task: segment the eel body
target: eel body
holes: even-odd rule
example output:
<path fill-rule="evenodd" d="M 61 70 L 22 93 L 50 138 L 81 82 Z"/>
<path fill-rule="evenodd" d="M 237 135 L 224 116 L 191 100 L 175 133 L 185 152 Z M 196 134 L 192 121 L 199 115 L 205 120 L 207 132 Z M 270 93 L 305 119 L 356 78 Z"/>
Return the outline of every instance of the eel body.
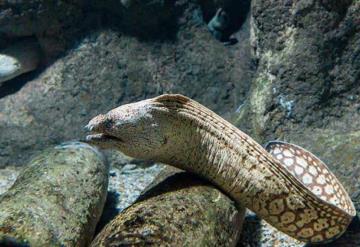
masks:
<path fill-rule="evenodd" d="M 238 203 L 248 208 L 279 230 L 299 240 L 310 243 L 323 243 L 332 241 L 342 235 L 347 228 L 356 213 L 354 206 L 346 191 L 341 184 L 322 161 L 309 152 L 298 146 L 282 142 L 271 142 L 264 148 L 250 137 L 210 110 L 193 100 L 179 94 L 166 94 L 161 96 L 118 107 L 105 114 L 93 118 L 86 127 L 92 134 L 87 136 L 88 142 L 107 148 L 115 148 L 130 156 L 157 161 L 189 171 L 199 175 L 214 183 L 229 195 Z"/>

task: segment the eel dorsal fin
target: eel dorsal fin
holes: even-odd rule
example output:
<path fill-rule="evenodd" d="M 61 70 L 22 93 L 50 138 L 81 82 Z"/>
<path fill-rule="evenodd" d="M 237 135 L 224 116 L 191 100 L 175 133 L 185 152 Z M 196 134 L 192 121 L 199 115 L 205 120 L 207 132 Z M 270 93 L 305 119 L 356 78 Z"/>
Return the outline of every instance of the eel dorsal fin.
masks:
<path fill-rule="evenodd" d="M 155 98 L 154 100 L 160 103 L 172 102 L 181 103 L 179 104 L 184 104 L 190 101 L 191 99 L 183 95 L 179 94 L 164 94 Z"/>
<path fill-rule="evenodd" d="M 272 141 L 266 144 L 265 149 L 277 159 L 283 166 L 306 187 L 319 198 L 345 211 L 351 215 L 355 215 L 355 210 L 350 198 L 341 184 L 335 176 L 323 162 L 312 153 L 296 145 L 289 143 L 277 141 Z"/>

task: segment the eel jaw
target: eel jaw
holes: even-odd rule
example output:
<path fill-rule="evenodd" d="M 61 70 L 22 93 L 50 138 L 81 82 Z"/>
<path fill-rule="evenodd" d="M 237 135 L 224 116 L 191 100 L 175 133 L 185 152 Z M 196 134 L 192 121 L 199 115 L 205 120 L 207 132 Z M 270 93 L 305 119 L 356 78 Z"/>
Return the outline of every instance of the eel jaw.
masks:
<path fill-rule="evenodd" d="M 124 142 L 121 139 L 113 136 L 102 133 L 94 133 L 96 134 L 91 134 L 86 136 L 86 141 L 91 142 L 100 142 L 109 141 Z"/>
<path fill-rule="evenodd" d="M 125 143 L 122 139 L 111 134 L 107 131 L 106 124 L 106 116 L 104 115 L 98 115 L 89 122 L 84 128 L 84 130 L 90 134 L 86 136 L 85 142 L 103 147 L 107 147 L 112 145 L 115 146 L 119 145 L 121 143 Z"/>
<path fill-rule="evenodd" d="M 97 145 L 101 147 L 107 147 L 116 146 L 122 143 L 124 143 L 124 141 L 120 138 L 104 133 L 98 133 L 100 132 L 91 131 L 90 129 L 86 129 L 90 131 L 90 134 L 86 136 L 85 142 L 88 142 L 86 143 Z"/>

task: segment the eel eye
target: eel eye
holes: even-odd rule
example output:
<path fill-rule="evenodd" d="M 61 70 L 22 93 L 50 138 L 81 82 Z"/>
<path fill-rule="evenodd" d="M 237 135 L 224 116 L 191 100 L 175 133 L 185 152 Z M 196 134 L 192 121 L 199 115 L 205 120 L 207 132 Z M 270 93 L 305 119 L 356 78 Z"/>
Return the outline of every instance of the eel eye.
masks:
<path fill-rule="evenodd" d="M 107 130 L 108 129 L 112 128 L 113 124 L 113 120 L 108 118 L 104 121 L 104 126 Z"/>

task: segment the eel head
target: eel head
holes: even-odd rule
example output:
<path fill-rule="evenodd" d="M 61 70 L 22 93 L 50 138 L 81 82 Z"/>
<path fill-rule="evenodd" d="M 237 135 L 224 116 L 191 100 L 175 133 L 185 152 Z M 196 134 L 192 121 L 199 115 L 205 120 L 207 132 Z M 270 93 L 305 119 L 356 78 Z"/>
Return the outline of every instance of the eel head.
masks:
<path fill-rule="evenodd" d="M 96 145 L 102 148 L 111 148 L 119 150 L 127 155 L 144 159 L 154 159 L 163 148 L 167 141 L 167 122 L 156 103 L 153 99 L 150 99 L 120 106 L 110 111 L 105 114 L 101 114 L 93 118 L 85 127 L 86 130 L 91 133 L 86 137 L 86 142 Z"/>

